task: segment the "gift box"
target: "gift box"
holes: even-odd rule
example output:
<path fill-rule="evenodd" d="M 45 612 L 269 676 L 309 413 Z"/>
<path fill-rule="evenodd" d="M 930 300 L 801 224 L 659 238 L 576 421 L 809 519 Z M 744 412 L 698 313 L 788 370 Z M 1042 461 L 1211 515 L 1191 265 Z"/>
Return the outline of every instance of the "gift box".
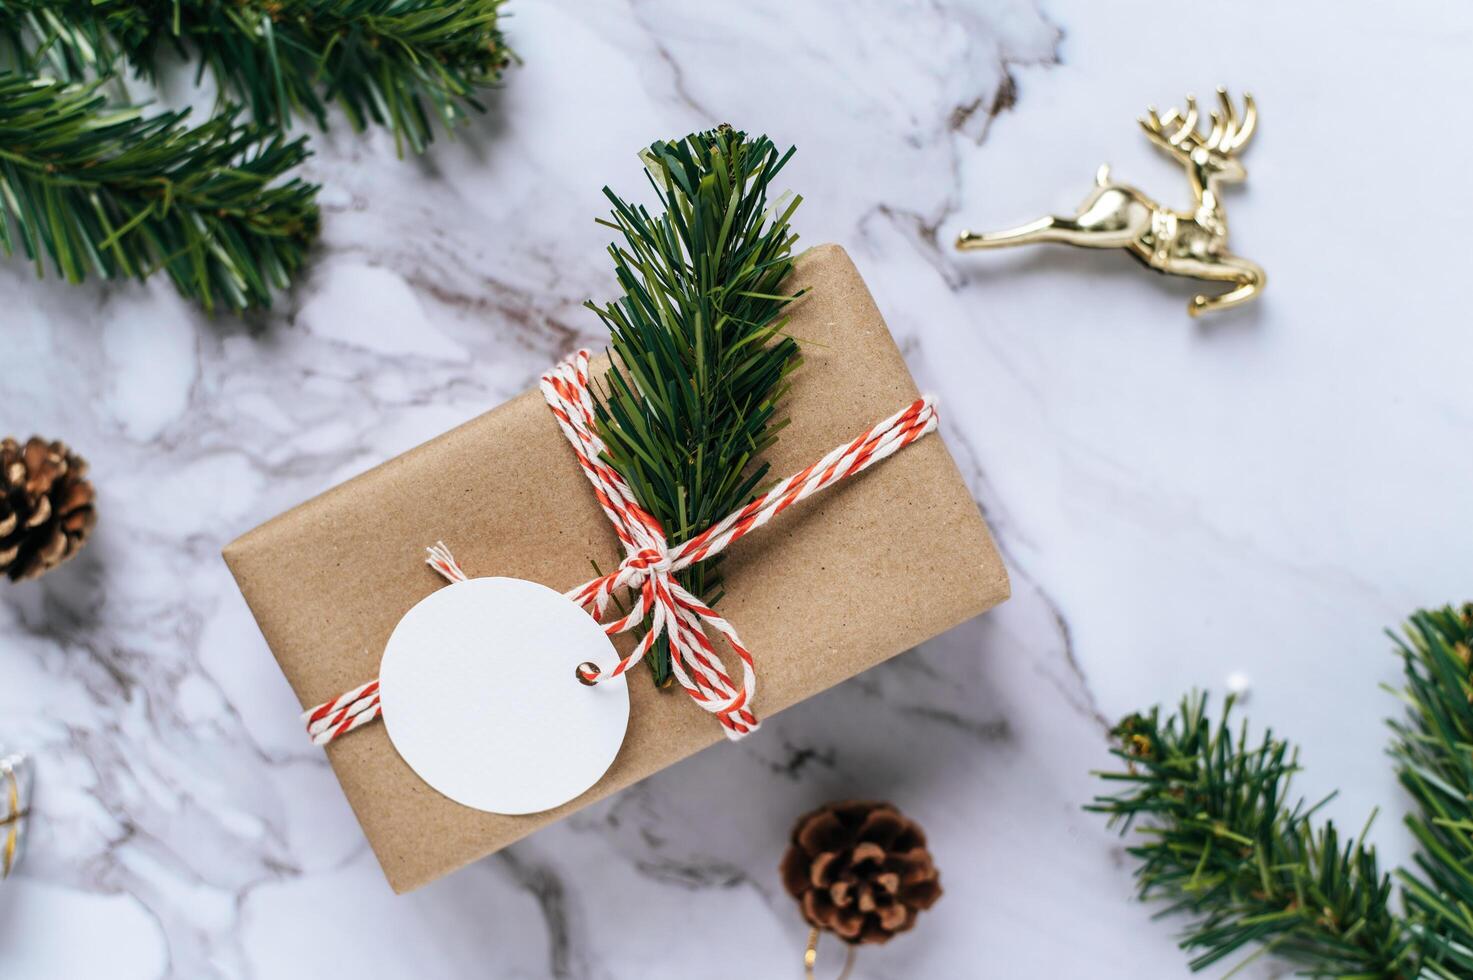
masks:
<path fill-rule="evenodd" d="M 519 577 L 563 591 L 588 580 L 592 567 L 617 568 L 621 557 L 617 539 L 541 395 L 532 390 L 252 530 L 224 549 L 227 562 L 275 657 L 303 706 L 316 705 L 376 676 L 386 642 L 407 610 L 443 584 L 423 561 L 426 546 L 444 538 L 470 575 Z M 932 434 L 863 473 L 794 506 L 726 552 L 720 612 L 739 629 L 761 675 L 755 708 L 765 719 L 978 614 L 1008 597 L 1008 578 L 984 521 L 940 435 Z M 723 739 L 720 725 L 675 688 L 660 690 L 638 669 L 629 676 L 629 729 L 612 767 L 590 791 L 556 809 L 520 817 L 493 814 L 458 805 L 423 782 L 398 756 L 382 725 L 370 725 L 325 747 L 329 760 L 392 888 L 399 892 L 417 888 Z M 800 469 L 917 398 L 917 389 L 859 273 L 841 247 L 826 244 L 800 255 L 787 288 L 805 294 L 792 304 L 788 332 L 802 344 L 803 358 L 783 404 L 789 423 L 766 455 L 774 478 Z"/>

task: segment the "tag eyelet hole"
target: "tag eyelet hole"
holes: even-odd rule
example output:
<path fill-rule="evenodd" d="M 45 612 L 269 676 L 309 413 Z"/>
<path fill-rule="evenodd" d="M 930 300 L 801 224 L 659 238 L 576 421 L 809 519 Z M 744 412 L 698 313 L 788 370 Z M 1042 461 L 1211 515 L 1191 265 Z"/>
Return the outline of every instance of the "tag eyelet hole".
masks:
<path fill-rule="evenodd" d="M 575 675 L 581 684 L 591 687 L 596 685 L 600 670 L 597 664 L 590 661 L 586 661 L 579 664 L 575 669 Z"/>

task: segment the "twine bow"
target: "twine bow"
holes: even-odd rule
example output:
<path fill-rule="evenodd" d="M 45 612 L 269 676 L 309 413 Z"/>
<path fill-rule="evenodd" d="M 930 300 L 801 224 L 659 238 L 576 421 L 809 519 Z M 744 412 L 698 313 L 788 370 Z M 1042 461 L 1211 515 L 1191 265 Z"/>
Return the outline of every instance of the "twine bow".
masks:
<path fill-rule="evenodd" d="M 582 349 L 543 376 L 539 387 L 626 552 L 618 567 L 565 593 L 566 597 L 587 610 L 610 636 L 630 630 L 649 618 L 648 629 L 639 642 L 608 674 L 580 669 L 579 675 L 588 684 L 622 674 L 641 660 L 662 635 L 668 636 L 673 676 L 698 705 L 717 716 L 728 738 L 737 739 L 757 729 L 760 723 L 750 708 L 757 687 L 754 659 L 731 624 L 676 581 L 679 572 L 713 556 L 797 502 L 892 455 L 938 427 L 934 401 L 924 396 L 779 484 L 689 540 L 671 547 L 658 520 L 638 504 L 625 479 L 603 460 L 604 444 L 597 434 L 588 368 L 590 353 Z M 370 681 L 303 713 L 309 735 L 321 745 L 381 716 L 377 681 Z M 430 549 L 427 563 L 452 583 L 467 578 L 443 542 Z M 726 670 L 707 633 L 708 627 L 723 636 L 742 666 L 739 686 Z M 611 598 L 622 589 L 633 595 L 632 609 L 614 621 L 603 622 Z"/>
<path fill-rule="evenodd" d="M 608 674 L 617 677 L 642 659 L 662 635 L 668 635 L 674 678 L 699 705 L 717 716 L 729 738 L 738 738 L 757 729 L 759 722 L 748 706 L 755 693 L 756 679 L 751 655 L 730 623 L 679 584 L 674 574 L 723 549 L 734 537 L 728 535 L 720 543 L 711 541 L 720 523 L 672 552 L 659 521 L 637 504 L 625 479 L 603 460 L 604 444 L 596 434 L 594 408 L 588 377 L 589 352 L 583 349 L 542 377 L 541 390 L 627 553 L 616 570 L 566 592 L 567 597 L 590 611 L 610 636 L 634 628 L 650 614 L 650 626 L 638 644 Z M 734 685 L 705 633 L 705 625 L 724 635 L 741 664 L 741 687 Z M 634 604 L 627 614 L 609 623 L 602 622 L 613 593 L 625 589 L 633 591 Z M 586 682 L 595 683 L 602 678 L 597 672 L 580 672 Z"/>

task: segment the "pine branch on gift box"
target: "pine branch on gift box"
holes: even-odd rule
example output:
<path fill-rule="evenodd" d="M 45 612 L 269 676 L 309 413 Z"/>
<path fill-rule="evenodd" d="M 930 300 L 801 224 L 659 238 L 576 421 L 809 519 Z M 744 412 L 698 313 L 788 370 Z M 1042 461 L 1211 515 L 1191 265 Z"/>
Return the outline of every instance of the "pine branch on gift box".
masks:
<path fill-rule="evenodd" d="M 1256 944 L 1304 964 L 1312 976 L 1405 977 L 1412 953 L 1400 920 L 1389 908 L 1393 887 L 1364 838 L 1344 844 L 1330 821 L 1316 827 L 1315 814 L 1322 804 L 1290 803 L 1290 780 L 1297 767 L 1297 751 L 1268 732 L 1257 745 L 1250 744 L 1245 724 L 1235 736 L 1229 725 L 1231 698 L 1219 722 L 1209 720 L 1205 695 L 1184 699 L 1179 712 L 1162 723 L 1158 709 L 1126 718 L 1114 731 L 1121 743 L 1112 753 L 1125 762 L 1125 771 L 1098 774 L 1123 788 L 1114 795 L 1098 796 L 1088 810 L 1104 813 L 1124 831 L 1140 820 L 1142 841 L 1127 850 L 1139 863 L 1137 877 L 1142 898 L 1166 900 L 1164 914 L 1183 913 L 1191 918 L 1181 947 L 1194 954 L 1191 967 L 1199 971 Z"/>
<path fill-rule="evenodd" d="M 31 71 L 42 64 L 76 82 L 117 72 L 123 58 L 139 73 L 152 78 L 172 54 L 194 59 L 216 79 L 226 112 L 235 100 L 245 104 L 255 122 L 285 129 L 295 117 L 307 117 L 326 128 L 329 105 L 337 102 L 356 131 L 375 123 L 392 129 L 398 145 L 421 153 L 432 139 L 434 117 L 450 130 L 471 110 L 484 111 L 477 92 L 496 84 L 512 58 L 499 28 L 502 0 L 175 0 L 0 0 L 0 37 Z"/>
<path fill-rule="evenodd" d="M 1251 946 L 1296 960 L 1307 976 L 1447 980 L 1473 976 L 1473 605 L 1414 613 L 1397 643 L 1404 670 L 1405 717 L 1392 720 L 1392 755 L 1401 782 L 1416 806 L 1405 820 L 1416 841 L 1415 869 L 1399 869 L 1401 909 L 1391 909 L 1392 883 L 1362 839 L 1342 847 L 1331 823 L 1316 827 L 1315 807 L 1288 803 L 1288 780 L 1297 767 L 1295 750 L 1267 733 L 1259 745 L 1249 746 L 1245 725 L 1235 740 L 1227 722 L 1231 699 L 1219 723 L 1208 720 L 1205 697 L 1186 698 L 1177 714 L 1161 723 L 1158 709 L 1128 718 L 1115 730 L 1124 771 L 1097 774 L 1125 790 L 1097 798 L 1087 809 L 1105 814 L 1124 831 L 1139 820 L 1142 841 L 1127 850 L 1137 860 L 1141 897 L 1166 899 L 1164 914 L 1183 913 L 1190 918 L 1181 946 L 1195 954 L 1191 967 L 1200 970 Z"/>
<path fill-rule="evenodd" d="M 767 136 L 753 137 L 725 126 L 671 142 L 656 142 L 643 155 L 651 185 L 665 210 L 657 216 L 604 188 L 614 210 L 603 224 L 619 232 L 623 241 L 608 248 L 623 296 L 605 305 L 588 304 L 609 328 L 615 366 L 596 400 L 597 425 L 611 464 L 625 477 L 640 504 L 660 521 L 671 544 L 683 542 L 752 499 L 768 472 L 760 458 L 784 424 L 774 418 L 790 372 L 798 363 L 798 343 L 782 334 L 788 297 L 779 288 L 792 268 L 792 248 L 797 238 L 788 225 L 800 199 L 768 201 L 769 186 L 794 152 L 780 153 Z M 681 585 L 708 602 L 719 601 L 718 557 L 680 573 Z M 669 648 L 663 637 L 647 658 L 657 685 L 671 677 Z"/>
<path fill-rule="evenodd" d="M 109 107 L 96 82 L 76 85 L 0 72 L 0 249 L 8 255 L 20 250 L 43 275 L 48 263 L 71 283 L 90 276 L 143 279 L 163 268 L 181 293 L 211 309 L 268 306 L 272 289 L 285 287 L 301 263 L 319 224 L 314 185 L 281 177 L 308 155 L 303 142 L 264 135 L 227 113 L 190 129 L 179 111 L 149 115 L 137 107 Z"/>

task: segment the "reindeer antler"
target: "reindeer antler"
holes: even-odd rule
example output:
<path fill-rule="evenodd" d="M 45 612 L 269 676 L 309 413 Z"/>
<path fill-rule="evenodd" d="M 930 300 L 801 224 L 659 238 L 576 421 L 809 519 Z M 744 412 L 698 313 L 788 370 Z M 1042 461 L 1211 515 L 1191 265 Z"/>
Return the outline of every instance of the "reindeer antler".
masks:
<path fill-rule="evenodd" d="M 1193 146 L 1200 145 L 1201 140 L 1196 131 L 1199 113 L 1195 97 L 1188 94 L 1185 114 L 1179 114 L 1175 108 L 1170 109 L 1164 117 L 1159 115 L 1155 107 L 1148 107 L 1147 118 L 1140 120 L 1141 125 L 1151 139 L 1171 151 L 1190 150 Z M 1168 134 L 1165 129 L 1180 120 L 1175 132 Z"/>
<path fill-rule="evenodd" d="M 1245 93 L 1243 97 L 1244 113 L 1240 120 L 1225 87 L 1218 87 L 1217 92 L 1221 110 L 1211 113 L 1213 128 L 1205 143 L 1206 148 L 1225 155 L 1233 155 L 1247 142 L 1255 129 L 1257 115 L 1255 102 L 1251 94 Z"/>
<path fill-rule="evenodd" d="M 1199 110 L 1194 96 L 1187 96 L 1185 113 L 1173 108 L 1161 116 L 1154 107 L 1148 108 L 1147 117 L 1140 120 L 1141 126 L 1153 142 L 1176 154 L 1187 154 L 1199 147 L 1226 156 L 1235 154 L 1251 136 L 1256 124 L 1256 106 L 1251 95 L 1245 93 L 1243 100 L 1244 112 L 1240 119 L 1225 88 L 1219 87 L 1217 91 L 1220 108 L 1211 113 L 1212 129 L 1205 139 L 1198 131 Z M 1174 125 L 1174 131 L 1167 132 Z"/>

